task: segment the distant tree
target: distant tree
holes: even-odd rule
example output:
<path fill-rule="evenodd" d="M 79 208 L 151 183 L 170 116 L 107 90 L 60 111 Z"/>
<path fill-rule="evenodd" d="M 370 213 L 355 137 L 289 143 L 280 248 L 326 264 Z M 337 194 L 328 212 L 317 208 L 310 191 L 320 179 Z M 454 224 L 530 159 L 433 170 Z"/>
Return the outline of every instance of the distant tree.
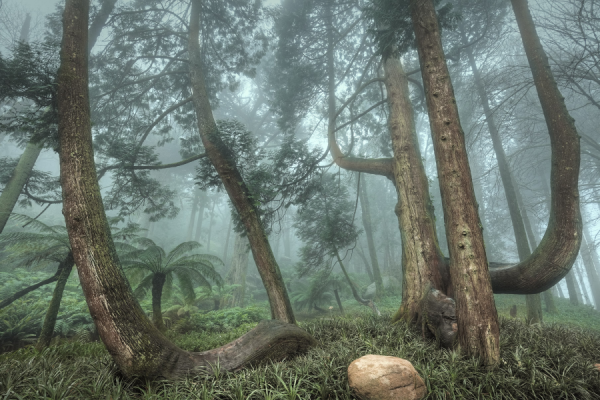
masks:
<path fill-rule="evenodd" d="M 163 332 L 166 328 L 162 316 L 162 302 L 163 296 L 167 299 L 171 297 L 175 277 L 178 282 L 177 288 L 181 291 L 186 301 L 193 301 L 196 297 L 194 284 L 212 290 L 211 281 L 219 286 L 223 286 L 223 280 L 216 270 L 217 266 L 222 265 L 222 261 L 217 257 L 207 254 L 200 254 L 195 251 L 201 247 L 200 243 L 192 241 L 181 243 L 167 254 L 161 247 L 148 238 L 140 238 L 133 241 L 143 249 L 131 249 L 120 256 L 123 268 L 139 281 L 134 290 L 134 295 L 141 300 L 150 289 L 152 296 L 152 303 L 153 321 L 156 327 Z"/>

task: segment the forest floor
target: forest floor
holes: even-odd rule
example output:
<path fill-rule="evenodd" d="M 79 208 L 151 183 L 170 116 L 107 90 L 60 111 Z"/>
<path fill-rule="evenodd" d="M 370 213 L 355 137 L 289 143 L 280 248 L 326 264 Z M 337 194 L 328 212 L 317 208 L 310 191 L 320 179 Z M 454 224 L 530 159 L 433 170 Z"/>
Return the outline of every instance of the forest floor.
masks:
<path fill-rule="evenodd" d="M 196 376 L 177 382 L 136 380 L 122 378 L 101 342 L 84 343 L 76 340 L 57 340 L 55 344 L 41 353 L 30 346 L 0 356 L 0 399 L 268 399 L 353 399 L 347 380 L 347 367 L 353 360 L 367 354 L 389 355 L 409 360 L 424 380 L 428 391 L 426 399 L 600 399 L 600 371 L 593 365 L 600 362 L 600 313 L 587 306 L 572 307 L 567 300 L 557 299 L 559 313 L 555 315 L 544 314 L 545 323 L 528 326 L 524 323 L 525 305 L 523 296 L 501 295 L 496 297 L 496 305 L 501 318 L 501 366 L 490 371 L 480 367 L 476 360 L 451 351 L 439 349 L 436 343 L 423 339 L 418 331 L 402 323 L 390 324 L 390 317 L 399 304 L 399 297 L 388 298 L 380 303 L 381 317 L 375 316 L 366 309 L 348 301 L 344 303 L 345 316 L 336 313 L 303 315 L 299 324 L 316 338 L 320 344 L 307 353 L 292 360 L 266 364 L 232 373 L 215 370 L 215 376 Z M 232 341 L 256 325 L 244 324 L 237 328 L 211 332 L 191 331 L 184 333 L 171 331 L 167 334 L 175 343 L 189 351 L 204 351 Z M 518 305 L 518 319 L 507 317 L 512 304 Z"/>

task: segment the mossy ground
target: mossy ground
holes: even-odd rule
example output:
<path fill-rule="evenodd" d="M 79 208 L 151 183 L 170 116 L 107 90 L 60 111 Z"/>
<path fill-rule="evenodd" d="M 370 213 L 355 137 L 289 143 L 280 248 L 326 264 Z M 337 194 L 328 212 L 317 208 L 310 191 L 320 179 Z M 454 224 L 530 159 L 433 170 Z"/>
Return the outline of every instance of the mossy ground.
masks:
<path fill-rule="evenodd" d="M 214 376 L 195 376 L 179 382 L 149 381 L 121 377 L 101 342 L 83 343 L 65 339 L 40 353 L 31 346 L 0 356 L 0 396 L 4 399 L 353 399 L 347 380 L 347 368 L 351 361 L 366 354 L 380 354 L 400 357 L 411 361 L 426 383 L 428 391 L 426 399 L 600 399 L 600 371 L 593 366 L 600 361 L 600 314 L 589 307 L 573 307 L 565 300 L 557 300 L 559 314 L 555 316 L 544 315 L 546 323 L 527 327 L 520 319 L 507 318 L 510 306 L 517 304 L 521 318 L 525 315 L 524 300 L 519 296 L 497 296 L 497 308 L 501 316 L 501 365 L 492 372 L 482 368 L 476 360 L 451 351 L 439 349 L 434 342 L 423 340 L 419 332 L 401 323 L 392 325 L 389 318 L 399 302 L 399 298 L 388 298 L 381 302 L 382 317 L 373 316 L 367 308 L 346 303 L 346 316 L 332 314 L 302 321 L 300 325 L 314 335 L 320 344 L 307 353 L 292 360 L 266 364 L 234 373 L 228 373 L 216 370 Z M 251 329 L 254 323 L 221 332 L 189 332 L 185 334 L 169 333 L 172 340 L 187 350 L 200 351 L 223 345 Z"/>

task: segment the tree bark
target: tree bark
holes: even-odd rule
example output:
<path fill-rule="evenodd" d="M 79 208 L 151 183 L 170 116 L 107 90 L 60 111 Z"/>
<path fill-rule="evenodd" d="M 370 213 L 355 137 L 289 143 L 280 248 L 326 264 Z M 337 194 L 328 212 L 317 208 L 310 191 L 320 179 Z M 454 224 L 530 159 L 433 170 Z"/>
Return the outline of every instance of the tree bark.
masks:
<path fill-rule="evenodd" d="M 126 376 L 161 377 L 176 379 L 202 371 L 210 372 L 210 365 L 219 362 L 222 370 L 234 370 L 268 359 L 279 360 L 304 351 L 316 342 L 307 332 L 296 326 L 278 321 L 264 321 L 244 336 L 220 348 L 201 353 L 192 353 L 181 350 L 163 336 L 145 315 L 134 297 L 117 257 L 103 206 L 96 174 L 92 144 L 87 77 L 87 53 L 86 49 L 89 0 L 66 0 L 63 20 L 63 42 L 61 50 L 61 66 L 58 73 L 58 94 L 61 182 L 63 193 L 63 212 L 83 292 L 100 337 L 117 365 Z"/>
<path fill-rule="evenodd" d="M 457 339 L 463 351 L 469 355 L 479 356 L 484 365 L 493 366 L 498 365 L 500 358 L 498 321 L 489 274 L 481 226 L 477 212 L 477 206 L 466 151 L 465 143 L 449 73 L 446 65 L 437 18 L 432 0 L 412 0 L 411 5 L 411 13 L 423 79 L 435 153 L 450 257 L 450 272 L 456 306 L 458 329 Z"/>
<path fill-rule="evenodd" d="M 287 291 L 283 281 L 279 267 L 274 257 L 258 212 L 253 203 L 252 196 L 235 164 L 226 156 L 212 112 L 202 70 L 201 54 L 199 41 L 200 13 L 201 0 L 192 0 L 189 41 L 190 67 L 190 78 L 193 94 L 193 98 L 200 135 L 207 155 L 211 161 L 220 177 L 226 190 L 240 217 L 246 229 L 255 261 L 268 295 L 270 304 L 272 317 L 288 323 L 296 323 Z"/>
<path fill-rule="evenodd" d="M 398 59 L 389 57 L 384 60 L 385 82 L 389 108 L 389 127 L 394 155 L 392 169 L 398 200 L 395 210 L 398 218 L 403 250 L 402 266 L 403 270 L 403 285 L 401 306 L 392 321 L 403 319 L 409 322 L 416 322 L 420 311 L 421 300 L 432 286 L 445 292 L 448 290 L 441 275 L 445 265 L 438 245 L 432 204 L 430 199 L 427 180 L 420 152 L 413 116 L 413 111 L 409 95 L 407 78 Z"/>
<path fill-rule="evenodd" d="M 361 207 L 363 225 L 365 230 L 365 234 L 367 239 L 368 248 L 371 260 L 371 264 L 376 287 L 375 299 L 379 300 L 384 293 L 383 283 L 376 252 L 375 244 L 374 242 L 368 198 L 368 192 L 366 186 L 366 180 L 364 176 L 362 179 L 362 186 L 359 190 L 359 194 Z"/>
<path fill-rule="evenodd" d="M 58 268 L 60 274 L 55 287 L 52 298 L 45 317 L 40 335 L 37 342 L 36 347 L 37 350 L 43 350 L 44 348 L 49 346 L 53 335 L 60 306 L 64 290 L 65 287 L 74 265 L 73 253 L 69 252 L 65 260 L 61 262 Z"/>

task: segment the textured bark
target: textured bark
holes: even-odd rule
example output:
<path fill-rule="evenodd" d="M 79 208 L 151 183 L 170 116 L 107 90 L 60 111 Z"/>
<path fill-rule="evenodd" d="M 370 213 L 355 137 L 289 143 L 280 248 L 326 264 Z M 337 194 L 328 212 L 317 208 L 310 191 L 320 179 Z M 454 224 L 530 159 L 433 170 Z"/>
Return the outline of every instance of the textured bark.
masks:
<path fill-rule="evenodd" d="M 385 80 L 389 109 L 389 127 L 394 155 L 392 167 L 398 202 L 395 209 L 398 219 L 402 242 L 403 256 L 402 262 L 403 274 L 403 286 L 401 307 L 392 320 L 396 321 L 401 318 L 409 322 L 415 322 L 420 312 L 420 303 L 431 286 L 445 292 L 449 289 L 444 285 L 441 273 L 444 263 L 438 244 L 432 205 L 429 194 L 427 180 L 420 152 L 413 116 L 413 112 L 408 89 L 408 81 L 399 60 L 391 57 L 384 61 Z"/>
<path fill-rule="evenodd" d="M 246 285 L 246 276 L 250 251 L 247 238 L 236 233 L 234 245 L 234 252 L 231 264 L 231 268 L 226 278 L 226 283 L 231 285 L 236 284 L 241 286 L 234 290 L 231 300 L 227 302 L 227 305 L 233 307 L 237 306 L 242 307 L 244 306 L 244 300 Z"/>
<path fill-rule="evenodd" d="M 384 293 L 383 283 L 380 269 L 377 257 L 374 239 L 369 206 L 367 184 L 365 177 L 362 178 L 361 186 L 359 193 L 363 225 L 364 226 L 373 273 L 374 280 L 376 285 L 376 290 L 375 299 L 379 300 Z"/>
<path fill-rule="evenodd" d="M 55 287 L 52 298 L 49 305 L 36 346 L 39 351 L 49 346 L 53 335 L 60 306 L 64 290 L 65 287 L 74 265 L 73 253 L 69 252 L 67 256 L 63 262 L 61 262 L 58 268 L 60 274 Z"/>
<path fill-rule="evenodd" d="M 479 356 L 484 365 L 496 366 L 500 359 L 499 342 L 499 327 L 489 274 L 481 226 L 477 212 L 477 207 L 464 139 L 452 86 L 443 51 L 437 18 L 432 0 L 412 0 L 411 5 L 411 14 L 416 39 L 425 91 L 434 147 L 450 257 L 450 272 L 456 304 L 456 312 L 458 324 L 458 343 L 466 354 Z"/>
<path fill-rule="evenodd" d="M 200 10 L 201 0 L 192 0 L 189 41 L 190 67 L 190 78 L 193 94 L 193 101 L 196 113 L 199 131 L 205 151 L 215 168 L 222 182 L 246 229 L 254 259 L 268 295 L 270 304 L 272 317 L 290 323 L 296 323 L 287 291 L 283 281 L 279 267 L 274 257 L 257 210 L 253 203 L 252 195 L 232 160 L 226 156 L 211 109 L 202 71 L 201 54 L 199 40 Z"/>
<path fill-rule="evenodd" d="M 84 295 L 101 339 L 121 371 L 128 376 L 179 378 L 201 371 L 210 372 L 210 365 L 219 361 L 222 370 L 234 370 L 268 359 L 281 360 L 315 345 L 314 339 L 298 326 L 277 321 L 263 322 L 241 338 L 220 348 L 201 353 L 192 353 L 181 350 L 163 336 L 145 315 L 135 299 L 118 260 L 104 211 L 95 169 L 90 121 L 87 75 L 87 22 L 89 10 L 89 0 L 67 0 L 63 18 L 63 42 L 61 50 L 61 66 L 58 73 L 58 97 L 61 180 L 64 201 L 63 210 L 73 253 Z"/>

